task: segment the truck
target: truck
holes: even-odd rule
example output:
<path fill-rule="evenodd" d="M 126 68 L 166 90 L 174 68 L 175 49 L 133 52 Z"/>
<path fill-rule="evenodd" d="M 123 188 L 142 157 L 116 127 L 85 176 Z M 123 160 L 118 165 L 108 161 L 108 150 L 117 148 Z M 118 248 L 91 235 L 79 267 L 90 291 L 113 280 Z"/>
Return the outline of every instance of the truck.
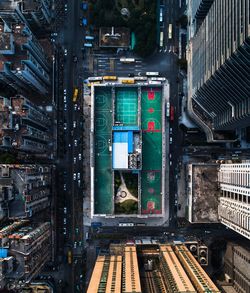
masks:
<path fill-rule="evenodd" d="M 164 34 L 162 30 L 160 33 L 160 44 L 159 42 L 160 47 L 163 47 Z"/>
<path fill-rule="evenodd" d="M 94 46 L 90 43 L 84 43 L 84 47 L 87 47 L 90 48 Z"/>
<path fill-rule="evenodd" d="M 86 35 L 85 38 L 85 40 L 94 40 L 94 36 L 90 36 Z"/>
<path fill-rule="evenodd" d="M 78 95 L 78 89 L 76 88 L 74 89 L 73 98 L 72 99 L 74 103 L 77 101 Z"/>
<path fill-rule="evenodd" d="M 67 256 L 67 260 L 68 264 L 72 264 L 72 254 L 71 250 L 68 250 Z"/>

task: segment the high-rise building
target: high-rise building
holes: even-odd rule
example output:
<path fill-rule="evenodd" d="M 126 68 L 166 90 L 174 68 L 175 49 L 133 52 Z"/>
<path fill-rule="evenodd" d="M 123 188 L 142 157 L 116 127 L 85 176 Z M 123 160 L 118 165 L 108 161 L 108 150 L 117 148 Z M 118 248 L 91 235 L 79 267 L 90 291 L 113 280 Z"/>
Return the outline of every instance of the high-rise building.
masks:
<path fill-rule="evenodd" d="M 49 94 L 51 81 L 50 80 L 50 65 L 44 50 L 30 30 L 25 24 L 20 22 L 20 23 L 9 26 L 5 23 L 0 23 L 0 32 L 1 36 L 0 43 L 0 81 L 5 84 L 11 87 L 20 93 L 29 93 L 31 89 L 45 96 Z"/>
<path fill-rule="evenodd" d="M 246 247 L 250 245 L 239 245 L 236 243 L 228 242 L 224 258 L 225 265 L 224 268 L 225 277 L 227 284 L 222 285 L 223 292 L 228 293 L 241 292 L 250 293 L 250 270 L 248 269 L 250 261 L 250 250 Z"/>
<path fill-rule="evenodd" d="M 218 178 L 221 190 L 221 195 L 218 210 L 220 220 L 223 224 L 244 236 L 250 239 L 250 163 L 242 163 L 234 164 L 230 163 L 228 164 L 221 164 L 219 171 L 219 178 Z"/>
<path fill-rule="evenodd" d="M 0 134 L 0 148 L 7 149 L 14 149 L 26 152 L 44 155 L 49 155 L 49 149 L 50 151 L 49 143 L 51 140 L 51 134 L 50 130 L 51 126 L 51 121 L 46 112 L 42 110 L 37 106 L 30 102 L 29 100 L 22 96 L 16 96 L 9 99 L 0 96 L 0 119 L 1 123 Z"/>
<path fill-rule="evenodd" d="M 51 189 L 51 183 L 52 171 L 50 166 L 32 165 L 0 165 L 0 219 L 7 217 L 15 219 L 20 218 L 27 218 L 31 217 L 38 212 L 45 209 L 50 205 Z"/>
<path fill-rule="evenodd" d="M 37 226 L 29 225 L 29 221 L 21 220 L 13 223 L 5 227 L 0 230 L 0 245 L 1 249 L 0 262 L 0 288 L 2 288 L 9 282 L 13 285 L 21 281 L 28 282 L 39 273 L 46 262 L 50 259 L 51 253 L 51 228 L 50 223 L 46 222 Z"/>
<path fill-rule="evenodd" d="M 52 0 L 14 0 L 16 1 L 9 0 L 0 1 L 0 17 L 8 24 L 17 23 L 22 21 L 29 25 L 31 29 L 35 32 L 39 31 L 39 29 L 46 30 L 51 23 L 52 17 L 51 4 Z"/>
<path fill-rule="evenodd" d="M 99 255 L 96 262 L 89 285 L 87 293 L 104 292 L 134 293 L 160 292 L 165 293 L 180 292 L 184 293 L 207 292 L 215 293 L 220 292 L 203 269 L 190 251 L 183 243 L 167 244 L 152 244 L 127 245 L 112 245 L 110 248 L 110 255 Z"/>
<path fill-rule="evenodd" d="M 189 41 L 187 53 L 188 65 L 188 108 L 190 115 L 205 132 L 207 136 L 207 140 L 211 142 L 218 140 L 228 140 L 234 138 L 232 132 L 236 129 L 248 126 L 250 122 L 250 100 L 249 93 L 250 81 L 249 77 L 250 71 L 250 2 L 246 0 L 218 1 L 195 1 L 189 0 L 189 20 L 190 24 L 189 35 Z"/>

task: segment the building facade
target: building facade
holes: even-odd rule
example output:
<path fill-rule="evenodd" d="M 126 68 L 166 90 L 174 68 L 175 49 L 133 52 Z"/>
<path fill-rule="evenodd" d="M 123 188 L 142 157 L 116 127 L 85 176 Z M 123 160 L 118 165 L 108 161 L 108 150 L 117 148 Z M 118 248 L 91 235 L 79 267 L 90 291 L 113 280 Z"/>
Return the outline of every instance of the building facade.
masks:
<path fill-rule="evenodd" d="M 2 122 L 0 132 L 0 148 L 7 149 L 16 149 L 22 151 L 45 155 L 50 153 L 49 142 L 51 142 L 51 121 L 46 112 L 41 109 L 22 96 L 16 96 L 9 99 L 0 96 L 0 121 Z"/>
<path fill-rule="evenodd" d="M 235 243 L 229 242 L 227 245 L 227 247 L 224 259 L 225 263 L 224 270 L 226 278 L 228 282 L 235 290 L 235 292 L 241 292 L 250 293 L 250 272 L 247 268 L 249 267 L 250 261 L 250 253 L 249 249 Z M 227 290 L 228 286 L 223 286 L 224 292 L 231 292 Z"/>
<path fill-rule="evenodd" d="M 50 64 L 42 46 L 41 46 L 28 27 L 28 26 L 20 22 L 17 24 L 13 24 L 9 26 L 5 23 L 0 23 L 0 32 L 1 36 L 0 45 L 0 81 L 5 84 L 11 87 L 20 93 L 29 93 L 29 89 L 34 91 L 42 95 L 47 96 L 50 91 L 50 87 L 51 83 L 50 78 Z"/>
<path fill-rule="evenodd" d="M 221 164 L 219 171 L 219 178 L 218 178 L 221 190 L 221 194 L 220 201 L 218 209 L 219 217 L 222 223 L 235 231 L 249 239 L 250 239 L 250 163 L 240 163 L 238 164 Z"/>
<path fill-rule="evenodd" d="M 41 270 L 45 263 L 50 259 L 51 253 L 51 228 L 50 223 L 46 222 L 35 226 L 31 226 L 28 221 L 17 221 L 7 226 L 0 230 L 0 245 L 2 253 L 0 260 L 0 267 L 1 289 L 9 282 L 13 285 L 21 280 L 26 282 L 30 282 L 32 278 L 36 276 Z"/>
<path fill-rule="evenodd" d="M 37 33 L 41 29 L 45 30 L 51 25 L 52 17 L 52 13 L 51 9 L 52 1 L 50 0 L 18 0 L 16 1 L 7 0 L 0 2 L 0 16 L 6 23 L 10 25 L 14 22 L 15 24 L 21 21 L 26 23 L 33 31 Z"/>
<path fill-rule="evenodd" d="M 45 209 L 50 206 L 51 190 L 51 186 L 52 170 L 50 166 L 32 165 L 0 165 L 0 211 L 1 219 L 7 217 L 15 219 L 20 218 L 27 218 L 31 217 L 38 212 Z"/>
<path fill-rule="evenodd" d="M 250 68 L 250 21 L 249 12 L 250 4 L 248 0 L 234 0 L 230 1 L 199 1 L 197 5 L 193 4 L 194 1 L 189 1 L 189 18 L 190 22 L 189 41 L 187 53 L 188 65 L 188 81 L 189 85 L 188 102 L 188 108 L 190 115 L 205 132 L 209 141 L 233 139 L 231 132 L 238 128 L 246 127 L 250 122 L 250 103 L 249 92 L 250 82 L 249 78 Z"/>

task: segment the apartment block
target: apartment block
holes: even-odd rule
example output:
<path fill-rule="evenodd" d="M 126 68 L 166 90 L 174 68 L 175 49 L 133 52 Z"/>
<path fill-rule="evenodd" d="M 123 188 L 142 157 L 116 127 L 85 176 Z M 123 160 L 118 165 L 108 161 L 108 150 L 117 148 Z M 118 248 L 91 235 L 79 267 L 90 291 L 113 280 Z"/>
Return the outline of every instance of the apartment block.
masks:
<path fill-rule="evenodd" d="M 234 131 L 238 128 L 242 128 L 248 126 L 250 122 L 250 101 L 248 88 L 250 87 L 250 81 L 249 77 L 250 69 L 249 57 L 250 51 L 250 2 L 246 0 L 218 1 L 190 1 L 188 10 L 189 14 L 190 25 L 189 34 L 189 40 L 187 52 L 188 66 L 188 110 L 190 115 L 195 121 L 205 132 L 209 142 L 234 140 L 235 136 Z M 196 5 L 192 2 L 201 2 Z"/>
<path fill-rule="evenodd" d="M 37 225 L 30 225 L 28 221 L 23 220 L 21 221 L 16 221 L 0 230 L 0 245 L 2 254 L 1 257 L 0 267 L 1 273 L 0 277 L 2 289 L 9 281 L 12 284 L 22 281 L 29 282 L 39 273 L 46 262 L 50 259 L 51 253 L 51 225 L 47 222 Z"/>
<path fill-rule="evenodd" d="M 87 293 L 104 292 L 128 293 L 153 292 L 172 293 L 177 292 L 188 293 L 203 292 L 220 293 L 218 289 L 184 243 L 164 244 L 151 243 L 145 244 L 145 240 L 142 244 L 125 244 L 118 245 L 114 244 L 110 246 L 110 255 L 98 255 L 96 262 L 88 288 Z"/>
<path fill-rule="evenodd" d="M 219 217 L 222 223 L 242 235 L 250 239 L 250 163 L 246 163 L 232 164 L 221 164 L 219 171 L 219 182 L 221 190 L 221 194 L 220 201 L 218 209 Z"/>
<path fill-rule="evenodd" d="M 50 87 L 51 83 L 50 78 L 50 64 L 43 48 L 39 43 L 26 24 L 20 22 L 20 23 L 9 26 L 5 23 L 0 23 L 0 32 L 1 36 L 0 45 L 0 81 L 16 90 L 19 93 L 29 94 L 32 90 L 44 96 L 48 95 L 50 91 Z"/>
<path fill-rule="evenodd" d="M 52 19 L 52 9 L 51 11 L 52 1 L 50 0 L 18 0 L 12 1 L 10 0 L 0 1 L 0 17 L 8 24 L 17 23 L 21 21 L 27 24 L 32 30 L 36 32 L 42 29 L 45 30 L 50 26 Z"/>
<path fill-rule="evenodd" d="M 22 96 L 16 96 L 9 99 L 0 96 L 0 119 L 1 123 L 0 134 L 0 148 L 7 149 L 14 149 L 26 152 L 44 155 L 50 155 L 50 149 L 49 144 L 51 140 L 51 121 L 46 112 L 42 110 L 31 102 L 26 98 Z"/>
<path fill-rule="evenodd" d="M 52 170 L 50 166 L 30 165 L 0 165 L 0 211 L 1 219 L 8 217 L 14 219 L 31 217 L 38 212 L 45 209 L 50 206 L 51 190 L 51 174 Z"/>
<path fill-rule="evenodd" d="M 224 283 L 222 287 L 223 288 L 223 292 L 227 293 L 232 292 L 241 292 L 250 293 L 250 272 L 247 268 L 249 267 L 250 263 L 250 251 L 247 243 L 245 243 L 240 245 L 232 242 L 228 242 L 224 258 L 225 263 L 224 268 L 225 277 L 227 284 Z"/>

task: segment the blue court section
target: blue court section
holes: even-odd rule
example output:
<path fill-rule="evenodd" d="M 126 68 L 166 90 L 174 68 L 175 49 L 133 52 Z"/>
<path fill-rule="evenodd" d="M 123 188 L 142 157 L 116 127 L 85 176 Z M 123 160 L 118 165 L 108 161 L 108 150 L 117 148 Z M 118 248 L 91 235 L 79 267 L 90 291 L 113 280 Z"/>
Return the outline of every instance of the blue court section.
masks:
<path fill-rule="evenodd" d="M 133 153 L 133 132 L 132 131 L 128 131 L 128 153 Z"/>
<path fill-rule="evenodd" d="M 127 143 L 128 145 L 128 153 L 133 153 L 133 131 L 123 132 L 114 131 L 113 134 L 113 143 Z"/>

